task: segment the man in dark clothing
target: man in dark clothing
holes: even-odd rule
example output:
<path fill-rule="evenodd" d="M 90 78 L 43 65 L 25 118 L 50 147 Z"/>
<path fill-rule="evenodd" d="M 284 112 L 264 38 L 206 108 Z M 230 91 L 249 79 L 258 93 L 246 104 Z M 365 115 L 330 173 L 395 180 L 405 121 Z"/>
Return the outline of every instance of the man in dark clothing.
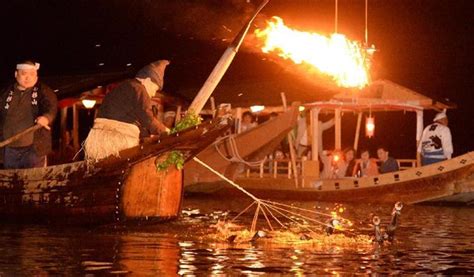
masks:
<path fill-rule="evenodd" d="M 390 157 L 389 156 L 389 152 L 383 147 L 379 147 L 377 150 L 377 154 L 381 163 L 379 170 L 380 173 L 385 173 L 399 171 L 399 167 L 398 163 L 394 158 Z"/>
<path fill-rule="evenodd" d="M 39 82 L 37 72 L 40 64 L 28 61 L 17 64 L 15 74 L 16 82 L 3 90 L 0 95 L 0 129 L 3 139 L 7 139 L 36 124 L 38 124 L 44 127 L 33 133 L 28 133 L 4 148 L 4 167 L 8 169 L 17 168 L 26 168 L 46 166 L 46 156 L 51 150 L 51 134 L 49 125 L 53 122 L 57 112 L 57 98 L 53 91 L 47 86 Z"/>
<path fill-rule="evenodd" d="M 157 91 L 163 89 L 163 83 L 164 71 L 169 62 L 165 60 L 161 60 L 150 64 L 141 69 L 136 75 L 135 79 L 126 80 L 106 95 L 99 110 L 98 115 L 84 145 L 86 159 L 90 161 L 97 161 L 112 155 L 118 156 L 119 151 L 138 145 L 140 136 L 140 130 L 147 130 L 152 134 L 159 134 L 163 132 L 169 132 L 169 129 L 153 115 L 151 99 Z"/>
<path fill-rule="evenodd" d="M 126 123 L 138 125 L 138 127 L 149 130 L 151 134 L 158 134 L 166 130 L 166 126 L 153 116 L 151 98 L 144 86 L 138 79 L 131 79 L 123 82 L 116 88 L 106 95 L 98 111 L 97 118 L 103 118 L 110 119 Z"/>

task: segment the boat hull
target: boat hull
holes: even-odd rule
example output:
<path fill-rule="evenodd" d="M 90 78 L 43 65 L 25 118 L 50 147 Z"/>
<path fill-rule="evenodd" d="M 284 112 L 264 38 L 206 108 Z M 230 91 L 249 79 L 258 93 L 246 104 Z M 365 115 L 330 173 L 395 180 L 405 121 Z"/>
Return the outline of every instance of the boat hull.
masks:
<path fill-rule="evenodd" d="M 370 177 L 321 180 L 314 179 L 308 186 L 296 188 L 292 179 L 282 178 L 240 178 L 236 182 L 250 192 L 260 198 L 287 199 L 314 201 L 349 202 L 384 202 L 393 203 L 399 201 L 409 204 L 434 202 L 468 204 L 474 203 L 474 153 L 472 152 L 453 159 L 427 166 Z M 224 182 L 218 182 L 211 184 L 201 184 L 186 188 L 187 194 L 212 194 L 242 196 L 244 195 Z"/>
<path fill-rule="evenodd" d="M 227 129 L 229 125 L 214 123 L 208 123 L 171 136 L 155 139 L 133 148 L 120 152 L 120 157 L 111 157 L 92 165 L 88 164 L 84 161 L 41 168 L 6 170 L 0 170 L 0 219 L 12 221 L 43 222 L 54 222 L 70 224 L 97 224 L 143 220 L 168 220 L 179 216 L 183 192 L 182 171 L 171 166 L 165 171 L 157 170 L 156 164 L 162 162 L 170 151 L 181 151 L 186 159 L 190 159 L 210 144 Z"/>
<path fill-rule="evenodd" d="M 298 103 L 294 103 L 289 110 L 275 118 L 245 132 L 233 136 L 233 142 L 228 139 L 223 139 L 209 146 L 200 153 L 197 158 L 213 167 L 213 169 L 223 174 L 229 178 L 234 179 L 243 166 L 237 158 L 234 152 L 238 152 L 238 156 L 246 161 L 261 161 L 269 154 L 274 151 L 292 128 L 296 125 L 299 105 Z M 185 166 L 185 173 L 184 180 L 185 186 L 201 183 L 213 183 L 221 179 L 197 163 L 191 160 Z"/>

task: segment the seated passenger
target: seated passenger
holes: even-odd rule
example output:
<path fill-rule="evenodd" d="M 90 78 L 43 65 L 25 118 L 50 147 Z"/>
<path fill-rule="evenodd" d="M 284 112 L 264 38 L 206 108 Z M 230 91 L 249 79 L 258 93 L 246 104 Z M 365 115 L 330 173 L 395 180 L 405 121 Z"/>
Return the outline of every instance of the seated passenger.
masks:
<path fill-rule="evenodd" d="M 341 159 L 341 165 L 342 163 L 340 177 L 350 177 L 354 176 L 355 166 L 356 163 L 354 157 L 355 159 L 355 150 L 352 148 L 346 148 L 344 151 L 344 156 L 342 161 Z"/>
<path fill-rule="evenodd" d="M 389 158 L 389 153 L 386 149 L 385 147 L 379 147 L 377 151 L 377 153 L 378 157 L 381 162 L 380 169 L 379 167 L 379 172 L 383 174 L 384 173 L 399 171 L 399 167 L 397 162 L 394 158 L 390 157 Z"/>
<path fill-rule="evenodd" d="M 370 158 L 370 154 L 368 150 L 365 149 L 361 151 L 361 157 L 360 161 L 355 169 L 354 175 L 357 175 L 361 177 L 372 176 L 377 175 L 379 174 L 378 169 L 378 167 L 375 160 Z"/>
<path fill-rule="evenodd" d="M 244 132 L 253 128 L 257 126 L 257 123 L 255 122 L 255 118 L 253 114 L 251 112 L 247 111 L 243 113 L 242 118 L 241 128 L 241 132 Z"/>
<path fill-rule="evenodd" d="M 343 153 L 339 150 L 335 150 L 331 152 L 325 151 L 320 151 L 320 158 L 323 164 L 323 168 L 321 172 L 321 179 L 331 179 L 340 178 L 344 177 L 347 167 L 343 158 Z"/>

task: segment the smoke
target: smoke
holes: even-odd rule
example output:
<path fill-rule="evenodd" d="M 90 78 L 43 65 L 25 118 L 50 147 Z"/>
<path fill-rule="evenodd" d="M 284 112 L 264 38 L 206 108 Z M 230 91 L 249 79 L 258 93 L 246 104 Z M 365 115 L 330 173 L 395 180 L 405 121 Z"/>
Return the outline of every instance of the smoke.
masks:
<path fill-rule="evenodd" d="M 155 1 L 142 2 L 142 7 L 136 7 L 143 10 L 145 20 L 151 23 L 152 26 L 185 38 L 209 41 L 224 41 L 231 40 L 249 16 L 255 7 L 251 1 L 241 0 L 230 0 L 226 1 L 218 0 L 197 1 L 199 0 L 189 1 L 180 0 L 172 1 L 159 0 Z"/>

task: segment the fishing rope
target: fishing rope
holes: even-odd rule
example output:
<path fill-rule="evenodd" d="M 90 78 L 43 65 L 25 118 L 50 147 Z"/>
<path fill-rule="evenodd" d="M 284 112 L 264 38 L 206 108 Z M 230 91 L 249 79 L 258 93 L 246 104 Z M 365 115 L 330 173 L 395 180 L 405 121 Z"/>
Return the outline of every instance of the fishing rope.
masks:
<path fill-rule="evenodd" d="M 214 144 L 214 146 L 219 155 L 224 159 L 229 162 L 239 162 L 244 164 L 250 167 L 258 167 L 268 159 L 266 157 L 259 161 L 247 161 L 242 158 L 239 152 L 236 141 L 235 140 L 235 135 L 233 134 L 234 135 L 229 135 L 221 138 L 217 140 Z M 227 157 L 220 149 L 220 147 L 221 143 L 225 143 L 225 139 L 229 142 L 231 158 L 227 158 Z"/>
<path fill-rule="evenodd" d="M 243 214 L 250 208 L 257 203 L 255 201 L 253 202 L 243 210 L 236 216 L 229 221 L 232 222 L 237 219 L 237 218 Z"/>
<path fill-rule="evenodd" d="M 211 167 L 196 157 L 194 157 L 193 160 L 200 164 L 204 167 L 211 171 L 213 173 L 239 190 L 251 198 L 258 203 L 262 201 L 261 200 L 250 193 L 228 178 L 215 170 Z"/>
<path fill-rule="evenodd" d="M 329 217 L 333 217 L 333 215 L 316 211 L 303 208 L 293 206 L 277 202 L 275 202 L 268 200 L 263 200 L 262 198 L 262 202 L 267 203 L 273 205 L 287 207 L 292 209 L 299 210 L 306 212 Z"/>
<path fill-rule="evenodd" d="M 235 217 L 231 221 L 231 222 L 244 213 L 254 205 L 257 204 L 256 212 L 255 212 L 252 223 L 252 230 L 254 230 L 256 226 L 256 223 L 260 209 L 263 211 L 263 206 L 267 209 L 274 220 L 284 227 L 286 226 L 279 220 L 276 217 L 271 211 L 272 210 L 303 228 L 314 232 L 314 231 L 299 222 L 290 216 L 283 213 L 287 213 L 296 217 L 304 222 L 306 220 L 323 226 L 330 227 L 334 227 L 328 223 L 322 222 L 307 216 L 299 214 L 298 213 L 285 208 L 300 210 L 320 215 L 329 216 L 328 214 L 321 213 L 301 208 L 295 207 L 280 203 L 260 199 L 255 196 L 249 192 L 208 165 L 196 157 L 194 157 L 193 160 L 213 173 L 231 185 L 245 194 L 249 197 L 254 200 L 254 201 Z M 264 214 L 265 217 L 269 223 L 268 217 Z M 340 219 L 350 222 L 351 221 L 341 218 Z M 273 230 L 273 227 L 270 228 Z"/>
<path fill-rule="evenodd" d="M 299 219 L 311 221 L 321 225 L 329 227 L 330 225 L 328 224 L 306 216 L 299 214 L 298 213 L 287 210 L 280 207 L 274 206 L 272 206 L 273 209 L 282 211 L 288 213 L 288 214 L 300 217 Z"/>

